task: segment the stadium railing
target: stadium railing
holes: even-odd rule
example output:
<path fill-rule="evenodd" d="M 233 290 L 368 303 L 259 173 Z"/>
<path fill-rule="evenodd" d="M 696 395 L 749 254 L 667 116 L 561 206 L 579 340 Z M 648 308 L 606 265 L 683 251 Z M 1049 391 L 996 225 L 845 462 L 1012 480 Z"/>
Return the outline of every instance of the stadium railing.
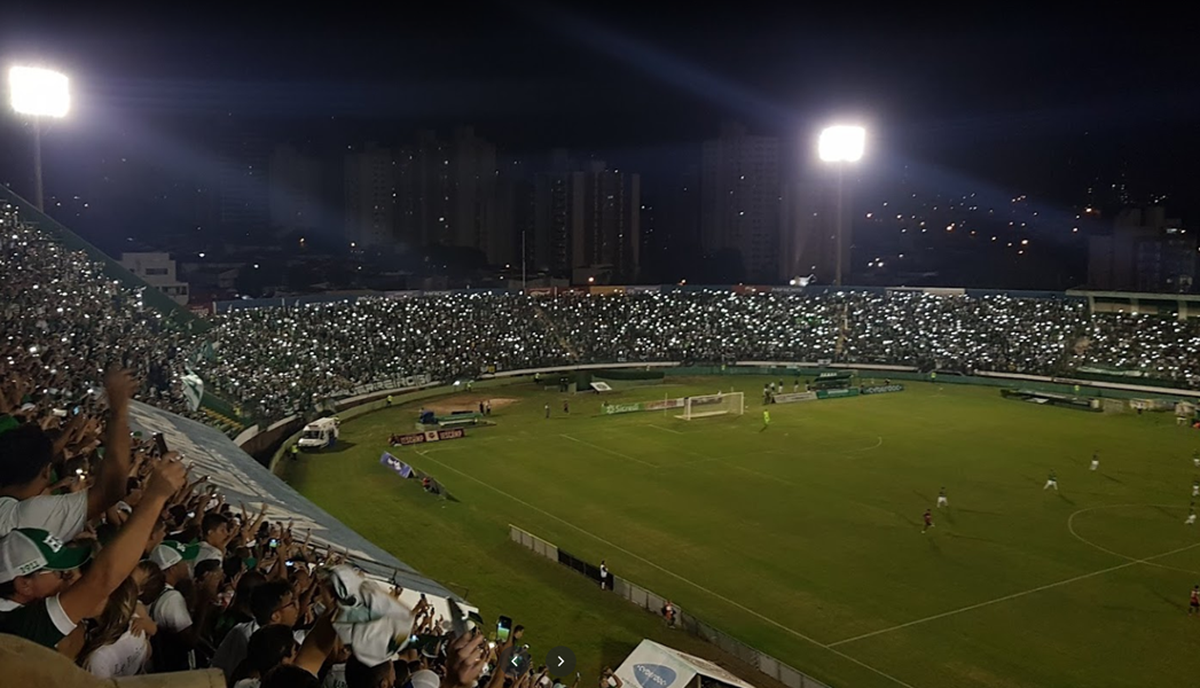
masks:
<path fill-rule="evenodd" d="M 791 688 L 830 688 L 826 684 L 792 667 L 772 656 L 755 649 L 682 609 L 678 609 L 677 625 L 689 633 L 714 645 L 771 678 Z M 510 540 L 544 557 L 591 578 L 598 579 L 598 567 L 583 561 L 561 550 L 555 545 L 517 526 L 510 524 Z M 613 576 L 612 592 L 653 614 L 659 614 L 668 598 L 640 586 L 620 576 Z"/>

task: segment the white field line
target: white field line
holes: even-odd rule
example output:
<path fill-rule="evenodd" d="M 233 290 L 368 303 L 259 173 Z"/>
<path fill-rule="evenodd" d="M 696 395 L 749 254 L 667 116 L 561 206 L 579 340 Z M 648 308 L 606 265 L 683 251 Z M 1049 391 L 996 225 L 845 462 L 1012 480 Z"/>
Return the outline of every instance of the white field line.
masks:
<path fill-rule="evenodd" d="M 659 565 L 604 538 L 544 510 L 473 476 L 458 470 L 418 450 L 420 454 L 430 461 L 473 482 L 477 483 L 505 497 L 602 543 L 607 546 L 689 585 L 799 639 L 826 650 L 895 683 L 904 688 L 915 688 L 914 686 L 844 653 L 759 613 L 704 586 Z"/>
<path fill-rule="evenodd" d="M 656 469 L 661 467 L 660 465 L 647 462 L 620 452 L 576 438 L 570 435 L 564 434 L 560 434 L 559 436 L 603 452 Z"/>
<path fill-rule="evenodd" d="M 968 606 L 852 637 L 828 644 L 830 648 L 937 620 L 1028 595 L 1108 573 L 1140 564 L 1152 564 L 1152 560 L 1165 557 L 1198 547 L 1200 543 L 1195 543 L 1171 551 L 1143 559 L 1131 559 L 1125 563 L 1051 583 Z"/>
<path fill-rule="evenodd" d="M 1111 508 L 1150 507 L 1173 509 L 1179 509 L 1178 505 L 1150 504 L 1115 504 L 1113 505 L 1102 505 L 1084 508 L 1076 511 L 1069 516 L 1067 523 L 1070 534 L 1081 542 L 1094 548 L 1106 553 L 1128 561 L 1138 561 L 1137 559 L 1103 547 L 1079 535 L 1073 527 L 1073 521 L 1077 515 L 1090 511 Z M 1143 560 L 1141 563 L 1160 568 L 1198 575 L 1200 572 L 1180 568 Z"/>

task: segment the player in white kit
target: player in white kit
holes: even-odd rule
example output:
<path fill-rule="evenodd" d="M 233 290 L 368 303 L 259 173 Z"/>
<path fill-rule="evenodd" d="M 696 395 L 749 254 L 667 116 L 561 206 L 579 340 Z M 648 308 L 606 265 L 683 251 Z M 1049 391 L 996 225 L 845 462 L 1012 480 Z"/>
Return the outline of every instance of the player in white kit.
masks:
<path fill-rule="evenodd" d="M 1094 471 L 1098 470 L 1099 464 L 1098 452 L 1094 452 L 1091 461 L 1090 466 L 1090 470 Z"/>
<path fill-rule="evenodd" d="M 946 488 L 942 487 L 939 492 L 937 500 L 937 508 L 948 507 L 948 501 L 946 495 Z"/>
<path fill-rule="evenodd" d="M 1189 515 L 1185 521 L 1185 525 L 1194 525 L 1196 521 L 1196 515 L 1195 510 L 1194 503 L 1193 501 L 1189 509 Z"/>
<path fill-rule="evenodd" d="M 1053 488 L 1056 491 L 1058 491 L 1056 474 L 1054 470 L 1052 469 L 1049 474 L 1046 482 L 1044 486 L 1044 490 Z"/>

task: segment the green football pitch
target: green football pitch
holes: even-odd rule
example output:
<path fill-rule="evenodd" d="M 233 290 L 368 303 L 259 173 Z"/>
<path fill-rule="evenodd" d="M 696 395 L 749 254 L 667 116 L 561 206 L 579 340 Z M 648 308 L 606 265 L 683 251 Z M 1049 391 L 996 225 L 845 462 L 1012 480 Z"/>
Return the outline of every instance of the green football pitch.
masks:
<path fill-rule="evenodd" d="M 354 529 L 428 575 L 461 591 L 490 618 L 504 613 L 527 626 L 535 654 L 563 644 L 576 650 L 584 676 L 621 659 L 643 636 L 711 656 L 706 646 L 581 577 L 510 542 L 507 524 L 515 524 L 594 564 L 605 558 L 612 571 L 660 594 L 727 633 L 837 688 L 1004 686 L 1193 686 L 1200 675 L 1200 617 L 1188 617 L 1188 592 L 1200 579 L 1200 526 L 1184 525 L 1197 468 L 1191 462 L 1200 434 L 1175 425 L 1172 414 L 1097 414 L 1002 399 L 995 388 L 917 383 L 898 393 L 770 406 L 771 424 L 763 428 L 761 394 L 765 378 L 729 376 L 630 389 L 605 398 L 616 403 L 736 390 L 746 392 L 746 415 L 684 421 L 661 411 L 602 417 L 596 395 L 570 396 L 571 414 L 562 413 L 562 396 L 525 383 L 465 392 L 424 402 L 441 408 L 473 406 L 480 398 L 494 399 L 494 427 L 468 430 L 465 439 L 389 450 L 390 433 L 413 431 L 418 402 L 346 421 L 339 450 L 302 456 L 284 476 L 300 491 Z M 388 450 L 440 480 L 459 501 L 438 500 L 378 463 Z M 933 507 L 935 527 L 922 533 L 922 514 Z M 935 508 L 936 495 L 945 486 L 950 507 Z M 1052 468 L 1060 491 L 1042 489 Z M 1094 450 L 1101 452 L 1099 471 L 1088 470 Z"/>

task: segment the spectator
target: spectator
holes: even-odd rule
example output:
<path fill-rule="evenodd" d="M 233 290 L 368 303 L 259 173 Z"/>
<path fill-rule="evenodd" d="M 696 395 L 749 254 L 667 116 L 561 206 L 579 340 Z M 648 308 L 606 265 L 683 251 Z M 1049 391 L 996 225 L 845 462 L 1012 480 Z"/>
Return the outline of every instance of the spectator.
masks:
<path fill-rule="evenodd" d="M 198 588 L 200 595 L 194 605 L 189 605 L 182 591 L 177 587 L 190 583 L 191 577 L 187 566 L 195 560 L 199 549 L 197 545 L 185 545 L 177 541 L 167 540 L 152 551 L 149 560 L 157 565 L 164 575 L 165 586 L 161 594 L 154 600 L 149 609 L 152 619 L 159 625 L 159 633 L 153 638 L 155 667 L 159 671 L 174 671 L 190 669 L 196 666 L 194 648 L 200 643 L 206 622 L 212 611 L 213 605 L 206 588 Z M 199 619 L 193 618 L 193 610 L 199 613 Z"/>
<path fill-rule="evenodd" d="M 0 612 L 0 632 L 15 634 L 47 646 L 54 646 L 73 630 L 79 622 L 100 612 L 108 598 L 134 569 L 154 523 L 166 502 L 183 484 L 185 470 L 177 460 L 167 460 L 157 467 L 138 506 L 111 542 L 103 548 L 89 569 L 76 581 L 65 587 L 62 573 L 75 570 L 90 558 L 90 551 L 82 548 L 68 547 L 47 531 L 38 529 L 17 529 L 0 538 L 0 599 L 6 600 L 5 609 Z"/>
<path fill-rule="evenodd" d="M 61 540 L 69 541 L 82 531 L 88 519 L 97 518 L 123 498 L 131 469 L 129 456 L 128 403 L 133 384 L 126 372 L 114 372 L 107 377 L 106 386 L 111 406 L 105 457 L 101 462 L 95 489 L 86 489 L 60 496 L 49 496 L 44 494 L 52 484 L 51 473 L 56 451 L 61 449 L 40 426 L 29 423 L 0 433 L 0 536 L 15 528 L 40 528 L 48 531 Z M 65 430 L 60 437 L 71 438 Z"/>
<path fill-rule="evenodd" d="M 260 572 L 256 570 L 250 570 L 241 574 L 237 581 L 235 593 L 230 605 L 219 616 L 214 629 L 213 640 L 218 648 L 233 627 L 253 620 L 251 601 L 254 590 L 267 582 L 266 577 Z M 214 667 L 216 661 L 214 655 Z"/>
<path fill-rule="evenodd" d="M 230 519 L 222 514 L 210 512 L 202 516 L 201 527 L 201 534 L 202 540 L 199 544 L 198 552 L 195 560 L 196 564 L 208 560 L 215 560 L 219 562 L 223 560 L 225 550 L 234 535 L 231 528 Z"/>
<path fill-rule="evenodd" d="M 347 688 L 393 688 L 396 683 L 396 673 L 394 663 L 389 661 L 372 667 L 368 667 L 352 656 L 346 663 L 345 676 Z"/>
<path fill-rule="evenodd" d="M 86 641 L 80 655 L 80 665 L 99 678 L 107 678 L 131 676 L 143 673 L 148 663 L 150 655 L 150 645 L 145 633 L 134 624 L 138 606 L 136 583 L 132 577 L 125 580 L 110 597 L 95 626 L 88 630 Z"/>
<path fill-rule="evenodd" d="M 278 666 L 292 662 L 295 658 L 299 645 L 294 639 L 292 630 L 289 626 L 274 624 L 264 626 L 258 629 L 250 636 L 245 651 L 245 656 L 229 679 L 234 688 L 256 688 L 260 685 L 262 677 Z"/>
<path fill-rule="evenodd" d="M 249 606 L 254 618 L 234 626 L 225 637 L 213 656 L 212 665 L 222 670 L 231 681 L 235 671 L 246 657 L 249 640 L 258 629 L 270 625 L 282 625 L 292 629 L 298 618 L 298 607 L 290 584 L 285 581 L 271 581 L 255 587 L 251 593 Z"/>

